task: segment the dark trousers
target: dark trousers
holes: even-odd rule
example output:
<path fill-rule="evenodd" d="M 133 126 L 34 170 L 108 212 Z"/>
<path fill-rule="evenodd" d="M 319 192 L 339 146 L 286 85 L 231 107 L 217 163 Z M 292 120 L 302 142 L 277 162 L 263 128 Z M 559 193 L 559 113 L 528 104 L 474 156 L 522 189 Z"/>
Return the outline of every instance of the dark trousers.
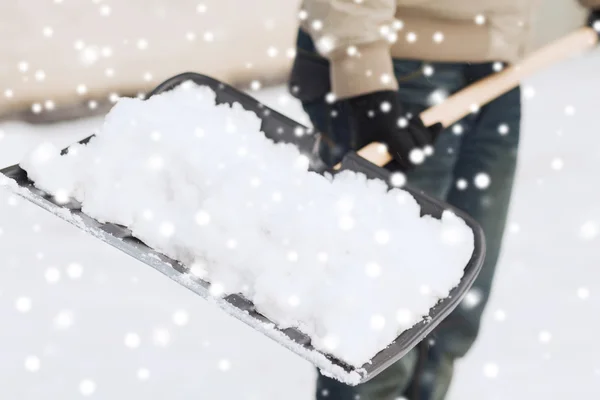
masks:
<path fill-rule="evenodd" d="M 486 236 L 487 254 L 483 268 L 468 297 L 435 331 L 428 341 L 434 345 L 418 347 L 378 376 L 362 385 L 350 387 L 319 374 L 316 395 L 318 400 L 393 400 L 402 396 L 414 400 L 439 400 L 445 397 L 452 378 L 454 361 L 466 355 L 477 337 L 483 311 L 489 297 L 496 265 L 501 247 L 516 169 L 521 115 L 520 89 L 516 88 L 481 108 L 442 132 L 435 146 L 435 154 L 407 175 L 408 183 L 467 212 L 481 224 Z M 395 59 L 394 64 L 395 74 L 400 86 L 398 95 L 403 104 L 414 113 L 419 113 L 430 106 L 439 93 L 453 93 L 493 73 L 492 63 L 426 63 L 421 61 Z M 332 107 L 320 96 L 299 97 L 315 128 L 328 139 L 321 142 L 320 154 L 328 164 L 338 161 L 343 152 L 356 148 L 361 139 L 353 137 L 349 126 L 348 109 L 341 102 L 332 114 Z M 311 39 L 300 31 L 298 38 L 298 54 L 318 59 Z M 310 73 L 314 76 L 305 82 L 295 81 L 295 92 L 308 93 L 319 91 L 310 85 L 324 80 Z M 426 64 L 432 66 L 434 73 L 426 77 L 422 69 Z M 489 185 L 485 185 L 485 177 L 489 177 Z M 324 94 L 330 89 L 323 88 Z"/>

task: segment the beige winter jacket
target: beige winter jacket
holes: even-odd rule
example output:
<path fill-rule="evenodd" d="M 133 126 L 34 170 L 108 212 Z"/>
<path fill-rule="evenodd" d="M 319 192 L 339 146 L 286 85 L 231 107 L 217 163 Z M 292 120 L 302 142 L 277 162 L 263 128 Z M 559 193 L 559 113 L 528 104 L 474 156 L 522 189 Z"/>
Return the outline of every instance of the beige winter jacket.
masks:
<path fill-rule="evenodd" d="M 332 90 L 339 99 L 383 89 L 398 89 L 393 73 L 391 57 L 435 61 L 479 62 L 494 61 L 515 62 L 526 54 L 525 46 L 528 40 L 535 11 L 540 0 L 303 0 L 301 15 L 301 27 L 311 35 L 317 46 L 319 53 L 331 61 Z M 585 7 L 600 7 L 600 0 L 578 0 Z"/>

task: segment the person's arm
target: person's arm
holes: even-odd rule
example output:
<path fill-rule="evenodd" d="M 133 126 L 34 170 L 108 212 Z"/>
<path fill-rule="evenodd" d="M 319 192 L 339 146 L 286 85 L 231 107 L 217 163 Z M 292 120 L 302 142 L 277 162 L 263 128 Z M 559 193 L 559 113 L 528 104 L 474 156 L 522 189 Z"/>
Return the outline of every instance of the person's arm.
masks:
<path fill-rule="evenodd" d="M 394 29 L 393 25 L 397 1 L 392 0 L 305 0 L 303 6 L 306 16 L 303 25 L 313 39 L 319 53 L 330 61 L 332 91 L 338 100 L 384 90 L 397 90 L 398 85 L 394 74 L 390 52 L 390 40 L 393 36 Z"/>

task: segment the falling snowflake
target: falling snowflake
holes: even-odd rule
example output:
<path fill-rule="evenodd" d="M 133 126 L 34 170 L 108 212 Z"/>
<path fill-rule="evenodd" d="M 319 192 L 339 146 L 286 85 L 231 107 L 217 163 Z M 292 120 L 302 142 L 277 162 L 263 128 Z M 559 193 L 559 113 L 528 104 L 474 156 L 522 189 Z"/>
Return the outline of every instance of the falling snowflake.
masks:
<path fill-rule="evenodd" d="M 300 305 L 300 300 L 298 296 L 294 295 L 293 295 L 288 298 L 288 304 L 292 307 L 296 307 Z"/>
<path fill-rule="evenodd" d="M 421 285 L 419 289 L 420 294 L 424 296 L 427 296 L 431 294 L 431 288 L 427 285 Z"/>
<path fill-rule="evenodd" d="M 375 232 L 375 239 L 376 243 L 383 245 L 388 244 L 390 240 L 390 235 L 388 231 L 386 230 L 379 230 Z"/>
<path fill-rule="evenodd" d="M 535 89 L 531 86 L 525 86 L 523 92 L 525 97 L 529 99 L 533 98 L 535 95 Z"/>
<path fill-rule="evenodd" d="M 520 225 L 517 223 L 511 223 L 509 226 L 509 232 L 517 234 L 516 233 L 520 232 Z"/>
<path fill-rule="evenodd" d="M 44 36 L 49 38 L 52 37 L 54 32 L 52 27 L 44 27 L 42 32 Z"/>
<path fill-rule="evenodd" d="M 386 101 L 385 101 L 380 104 L 380 108 L 382 112 L 386 113 L 390 111 L 392 107 L 390 103 Z"/>
<path fill-rule="evenodd" d="M 191 274 L 201 279 L 205 277 L 207 274 L 207 272 L 204 265 L 203 264 L 198 262 L 194 262 L 191 267 L 190 270 Z"/>
<path fill-rule="evenodd" d="M 60 279 L 60 272 L 57 268 L 53 267 L 49 267 L 45 272 L 45 278 L 48 283 L 52 284 L 57 283 Z"/>
<path fill-rule="evenodd" d="M 461 304 L 465 309 L 473 309 L 479 305 L 483 299 L 483 295 L 480 289 L 476 288 L 472 288 L 472 289 L 468 291 L 463 300 Z"/>
<path fill-rule="evenodd" d="M 267 50 L 267 55 L 272 58 L 276 57 L 278 55 L 278 51 L 276 47 L 272 46 L 270 46 Z"/>
<path fill-rule="evenodd" d="M 461 135 L 464 131 L 463 126 L 460 124 L 454 124 L 452 128 L 452 132 L 456 135 Z"/>
<path fill-rule="evenodd" d="M 125 335 L 124 339 L 124 343 L 126 347 L 131 348 L 137 348 L 141 345 L 141 340 L 140 336 L 136 333 L 132 333 L 130 332 Z"/>
<path fill-rule="evenodd" d="M 554 158 L 551 163 L 551 165 L 552 169 L 557 170 L 557 171 L 562 169 L 564 165 L 564 163 L 562 159 L 558 158 Z"/>
<path fill-rule="evenodd" d="M 85 379 L 80 382 L 79 388 L 80 392 L 83 396 L 90 396 L 94 393 L 96 389 L 96 385 L 95 382 L 90 379 Z"/>
<path fill-rule="evenodd" d="M 506 313 L 504 310 L 498 309 L 500 310 L 496 310 L 494 314 L 494 318 L 498 321 L 504 321 L 506 318 Z"/>
<path fill-rule="evenodd" d="M 74 48 L 79 51 L 83 50 L 85 46 L 85 45 L 84 41 L 80 40 L 75 41 L 74 44 Z"/>
<path fill-rule="evenodd" d="M 15 301 L 15 306 L 18 311 L 22 313 L 26 313 L 30 311 L 32 307 L 32 300 L 28 297 L 20 297 Z"/>
<path fill-rule="evenodd" d="M 11 98 L 14 96 L 14 91 L 11 89 L 6 89 L 4 92 L 5 97 L 10 99 Z"/>
<path fill-rule="evenodd" d="M 40 359 L 36 356 L 27 356 L 25 360 L 24 365 L 26 370 L 32 372 L 36 372 L 40 369 L 41 365 L 41 363 Z"/>
<path fill-rule="evenodd" d="M 225 372 L 226 371 L 230 370 L 231 366 L 231 362 L 230 361 L 226 359 L 223 359 L 218 362 L 218 367 L 220 370 Z"/>
<path fill-rule="evenodd" d="M 69 194 L 66 190 L 62 189 L 58 189 L 54 194 L 53 199 L 60 204 L 65 204 L 69 202 Z"/>
<path fill-rule="evenodd" d="M 318 261 L 322 263 L 326 263 L 328 260 L 328 254 L 324 252 L 319 252 L 317 255 L 317 257 Z"/>
<path fill-rule="evenodd" d="M 309 168 L 310 164 L 310 160 L 308 156 L 301 154 L 303 155 L 298 156 L 295 161 L 295 167 L 303 171 L 305 171 Z"/>
<path fill-rule="evenodd" d="M 175 228 L 173 224 L 168 222 L 165 222 L 161 224 L 159 229 L 161 234 L 162 235 L 166 237 L 171 237 L 175 232 Z"/>
<path fill-rule="evenodd" d="M 296 49 L 292 48 L 288 48 L 286 51 L 286 57 L 290 58 L 291 59 L 295 58 L 296 54 Z"/>
<path fill-rule="evenodd" d="M 67 276 L 72 279 L 75 280 L 81 278 L 83 270 L 83 268 L 80 264 L 76 263 L 72 263 L 67 266 Z"/>
<path fill-rule="evenodd" d="M 441 32 L 435 32 L 433 35 L 433 41 L 436 43 L 441 43 L 444 39 L 444 34 Z"/>
<path fill-rule="evenodd" d="M 79 84 L 76 89 L 76 91 L 79 95 L 83 95 L 87 93 L 87 89 L 86 85 L 83 84 Z"/>
<path fill-rule="evenodd" d="M 465 190 L 468 186 L 468 181 L 465 179 L 461 178 L 457 180 L 456 185 L 457 189 L 461 190 Z"/>
<path fill-rule="evenodd" d="M 44 106 L 47 111 L 51 111 L 55 109 L 55 104 L 54 102 L 50 100 L 46 100 L 44 103 Z"/>
<path fill-rule="evenodd" d="M 423 72 L 425 76 L 432 76 L 434 73 L 434 67 L 428 64 L 423 67 Z"/>
<path fill-rule="evenodd" d="M 392 22 L 392 28 L 397 31 L 403 29 L 404 25 L 403 21 L 396 19 Z"/>
<path fill-rule="evenodd" d="M 63 330 L 68 328 L 72 326 L 74 318 L 72 311 L 64 310 L 58 313 L 53 320 L 53 325 L 54 323 L 55 328 Z"/>
<path fill-rule="evenodd" d="M 42 109 L 43 109 L 42 105 L 38 103 L 34 103 L 31 108 L 31 109 L 34 114 L 38 114 L 41 113 Z"/>
<path fill-rule="evenodd" d="M 487 173 L 481 172 L 476 175 L 474 179 L 474 183 L 477 188 L 482 190 L 488 188 L 491 182 L 491 179 Z"/>
<path fill-rule="evenodd" d="M 584 287 L 580 287 L 577 291 L 577 295 L 580 299 L 584 300 L 588 298 L 590 296 L 590 292 L 588 288 Z"/>
<path fill-rule="evenodd" d="M 334 351 L 339 345 L 339 338 L 336 336 L 331 334 L 326 336 L 323 340 L 323 343 L 326 349 L 330 351 Z"/>
<path fill-rule="evenodd" d="M 541 331 L 539 335 L 539 338 L 540 342 L 545 344 L 550 342 L 552 335 L 547 331 Z"/>
<path fill-rule="evenodd" d="M 316 46 L 320 53 L 326 54 L 330 53 L 335 47 L 336 43 L 336 41 L 334 37 L 329 35 L 325 35 L 317 40 L 316 45 Z"/>
<path fill-rule="evenodd" d="M 279 192 L 274 192 L 272 195 L 272 200 L 275 202 L 281 202 L 282 200 L 282 194 Z"/>
<path fill-rule="evenodd" d="M 398 188 L 398 187 L 402 187 L 405 185 L 406 181 L 406 175 L 401 172 L 395 172 L 390 175 L 390 181 L 391 185 Z"/>
<path fill-rule="evenodd" d="M 496 73 L 497 72 L 501 71 L 504 67 L 503 63 L 501 62 L 494 62 L 493 65 L 493 69 Z"/>
<path fill-rule="evenodd" d="M 111 48 L 107 46 L 106 46 L 102 48 L 101 53 L 103 57 L 107 58 L 112 56 L 112 52 L 113 53 Z"/>
<path fill-rule="evenodd" d="M 188 324 L 189 322 L 189 314 L 187 311 L 183 310 L 178 310 L 174 313 L 173 318 L 173 322 L 178 326 L 184 326 Z"/>
<path fill-rule="evenodd" d="M 401 327 L 407 328 L 411 323 L 413 319 L 412 313 L 409 309 L 401 308 L 403 309 L 399 309 L 396 313 L 396 319 L 398 323 L 399 323 Z"/>
<path fill-rule="evenodd" d="M 349 215 L 345 215 L 341 217 L 340 218 L 338 223 L 340 228 L 341 229 L 345 231 L 351 230 L 354 227 L 355 223 L 354 219 L 350 216 Z"/>
<path fill-rule="evenodd" d="M 484 365 L 483 370 L 483 374 L 488 378 L 495 378 L 498 376 L 499 372 L 499 368 L 497 364 L 492 363 L 488 363 Z"/>
<path fill-rule="evenodd" d="M 143 39 L 139 39 L 137 42 L 137 48 L 141 50 L 143 50 L 147 49 L 149 45 L 147 40 Z"/>
<path fill-rule="evenodd" d="M 299 257 L 298 253 L 294 251 L 290 251 L 287 255 L 287 257 L 288 261 L 293 262 L 297 262 L 299 258 Z"/>
<path fill-rule="evenodd" d="M 378 315 L 372 315 L 370 322 L 371 329 L 378 331 L 382 330 L 385 326 L 386 322 L 384 316 L 376 314 Z"/>
<path fill-rule="evenodd" d="M 509 126 L 505 123 L 498 125 L 498 131 L 500 135 L 507 135 L 509 132 Z"/>
<path fill-rule="evenodd" d="M 262 86 L 260 82 L 261 81 L 253 80 L 250 85 L 250 87 L 253 91 L 257 91 L 261 89 Z"/>
<path fill-rule="evenodd" d="M 110 6 L 106 5 L 104 5 L 100 7 L 100 14 L 105 17 L 110 16 L 111 12 L 111 10 Z"/>
<path fill-rule="evenodd" d="M 225 293 L 225 289 L 223 285 L 222 284 L 218 282 L 215 282 L 211 284 L 209 290 L 210 294 L 215 297 L 219 297 L 223 294 Z"/>
<path fill-rule="evenodd" d="M 144 368 L 140 368 L 137 372 L 137 376 L 139 380 L 144 381 L 148 380 L 150 376 L 150 372 L 148 369 Z"/>
<path fill-rule="evenodd" d="M 147 164 L 150 169 L 154 170 L 158 170 L 162 169 L 164 165 L 164 162 L 163 158 L 159 155 L 153 155 L 148 158 Z"/>
<path fill-rule="evenodd" d="M 203 37 L 204 41 L 209 42 L 213 42 L 214 40 L 214 34 L 212 32 L 208 31 L 204 33 Z"/>
<path fill-rule="evenodd" d="M 412 43 L 416 42 L 417 38 L 417 34 L 413 32 L 408 32 L 406 36 L 406 41 L 410 43 Z"/>
<path fill-rule="evenodd" d="M 358 53 L 358 49 L 354 46 L 350 46 L 347 48 L 347 52 L 348 56 L 356 56 Z"/>
<path fill-rule="evenodd" d="M 379 264 L 372 262 L 371 262 L 366 265 L 365 269 L 365 273 L 368 277 L 372 278 L 376 278 L 380 276 L 381 274 L 381 268 Z"/>
<path fill-rule="evenodd" d="M 169 343 L 171 338 L 170 333 L 168 330 L 163 328 L 164 329 L 156 329 L 153 334 L 153 343 L 157 346 L 164 347 L 168 345 Z"/>
<path fill-rule="evenodd" d="M 414 164 L 420 164 L 424 162 L 425 158 L 425 156 L 424 151 L 418 148 L 416 148 L 410 151 L 409 157 L 410 161 Z"/>
<path fill-rule="evenodd" d="M 206 5 L 201 3 L 202 4 L 198 4 L 196 8 L 197 13 L 206 13 L 207 9 L 207 7 Z"/>
<path fill-rule="evenodd" d="M 586 221 L 580 228 L 580 237 L 585 240 L 591 240 L 595 238 L 598 234 L 599 230 L 597 223 L 593 221 Z"/>
<path fill-rule="evenodd" d="M 207 225 L 210 221 L 211 220 L 210 215 L 207 211 L 203 210 L 201 210 L 197 212 L 195 216 L 195 220 L 198 225 L 203 226 Z"/>
<path fill-rule="evenodd" d="M 477 25 L 483 25 L 486 21 L 486 17 L 484 15 L 480 14 L 479 14 L 477 15 L 476 15 L 474 20 Z"/>
<path fill-rule="evenodd" d="M 565 114 L 568 116 L 573 116 L 575 113 L 575 107 L 571 105 L 569 105 L 565 107 Z"/>

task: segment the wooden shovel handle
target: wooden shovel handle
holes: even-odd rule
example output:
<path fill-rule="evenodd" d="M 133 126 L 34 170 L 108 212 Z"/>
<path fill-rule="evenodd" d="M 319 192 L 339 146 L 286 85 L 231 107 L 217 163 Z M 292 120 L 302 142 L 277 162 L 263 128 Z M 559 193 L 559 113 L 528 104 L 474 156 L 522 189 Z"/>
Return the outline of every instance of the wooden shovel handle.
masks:
<path fill-rule="evenodd" d="M 545 46 L 534 52 L 517 64 L 509 66 L 503 70 L 479 81 L 456 93 L 446 99 L 441 103 L 421 112 L 420 117 L 427 127 L 439 122 L 446 128 L 471 112 L 474 104 L 479 108 L 519 85 L 520 81 L 536 72 L 553 64 L 579 54 L 595 46 L 598 41 L 598 33 L 590 27 L 583 27 Z M 379 166 L 383 166 L 393 159 L 381 143 L 372 143 L 357 151 L 360 156 Z M 338 169 L 342 166 L 338 164 L 334 169 Z"/>

